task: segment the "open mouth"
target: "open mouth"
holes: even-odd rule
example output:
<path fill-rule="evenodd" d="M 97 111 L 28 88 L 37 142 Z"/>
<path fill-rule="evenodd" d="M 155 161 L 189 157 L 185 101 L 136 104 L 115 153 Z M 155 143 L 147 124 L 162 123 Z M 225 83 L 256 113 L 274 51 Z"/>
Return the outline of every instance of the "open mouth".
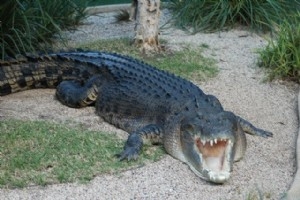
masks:
<path fill-rule="evenodd" d="M 196 138 L 195 143 L 197 147 L 202 158 L 202 170 L 207 173 L 209 179 L 215 182 L 217 182 L 221 183 L 228 179 L 230 175 L 231 167 L 231 153 L 233 144 L 231 140 L 229 139 L 217 138 L 219 139 L 204 140 L 200 138 Z"/>

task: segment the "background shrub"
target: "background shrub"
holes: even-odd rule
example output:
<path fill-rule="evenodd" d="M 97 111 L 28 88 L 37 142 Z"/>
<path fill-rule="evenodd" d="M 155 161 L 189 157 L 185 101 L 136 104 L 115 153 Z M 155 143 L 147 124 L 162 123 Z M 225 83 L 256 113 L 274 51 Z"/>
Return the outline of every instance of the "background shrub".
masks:
<path fill-rule="evenodd" d="M 286 18 L 296 10 L 299 9 L 299 1 L 295 0 L 219 0 L 170 0 L 171 4 L 170 8 L 172 9 L 174 16 L 175 24 L 180 27 L 185 28 L 192 28 L 192 32 L 204 31 L 208 31 L 208 32 L 221 30 L 225 28 L 231 27 L 236 24 L 240 24 L 248 26 L 252 29 L 259 31 L 272 31 L 276 24 Z"/>
<path fill-rule="evenodd" d="M 84 9 L 85 11 L 87 1 L 83 0 L 54 0 L 50 1 L 44 0 L 11 0 L 7 1 L 2 1 L 0 4 L 0 58 L 4 58 L 6 55 L 11 56 L 22 53 L 44 50 L 51 45 L 53 36 L 59 35 L 60 31 L 78 24 L 85 16 Z"/>
<path fill-rule="evenodd" d="M 260 56 L 259 61 L 259 66 L 269 69 L 270 79 L 279 78 L 290 80 L 300 83 L 300 22 L 300 11 L 293 19 L 295 21 L 286 21 L 279 26 L 279 30 L 277 36 L 276 34 L 276 39 L 270 39 L 267 46 L 262 50 L 259 51 Z"/>

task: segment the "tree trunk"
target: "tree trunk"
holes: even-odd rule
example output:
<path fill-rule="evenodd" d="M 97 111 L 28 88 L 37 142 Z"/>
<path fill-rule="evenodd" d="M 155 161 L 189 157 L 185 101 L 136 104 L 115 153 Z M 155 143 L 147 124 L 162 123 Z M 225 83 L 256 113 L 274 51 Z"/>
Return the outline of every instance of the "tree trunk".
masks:
<path fill-rule="evenodd" d="M 159 28 L 160 4 L 160 0 L 137 0 L 137 5 L 136 22 L 135 33 L 134 44 L 139 47 L 141 51 L 146 53 L 151 52 L 157 52 L 160 50 L 159 39 L 158 41 Z"/>

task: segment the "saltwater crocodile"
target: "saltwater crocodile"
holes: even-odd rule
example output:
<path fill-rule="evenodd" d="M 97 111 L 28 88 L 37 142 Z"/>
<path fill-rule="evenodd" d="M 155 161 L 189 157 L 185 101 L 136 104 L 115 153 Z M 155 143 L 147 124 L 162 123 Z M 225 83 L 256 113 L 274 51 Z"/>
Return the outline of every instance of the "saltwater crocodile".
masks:
<path fill-rule="evenodd" d="M 154 142 L 161 142 L 168 153 L 174 157 L 186 163 L 196 175 L 206 180 L 217 183 L 223 183 L 229 179 L 233 163 L 243 157 L 246 147 L 246 140 L 245 133 L 269 138 L 273 133 L 256 128 L 252 124 L 231 112 L 225 111 L 215 96 L 205 94 L 201 89 L 189 81 L 153 67 L 143 62 L 130 57 L 113 53 L 88 51 L 90 52 L 74 52 L 56 53 L 39 56 L 28 56 L 18 60 L 0 61 L 0 96 L 32 88 L 57 87 L 56 97 L 64 104 L 71 107 L 80 107 L 95 104 L 97 114 L 109 123 L 128 132 L 129 135 L 123 150 L 119 155 L 120 160 L 137 158 L 142 148 L 144 138 L 149 138 Z"/>

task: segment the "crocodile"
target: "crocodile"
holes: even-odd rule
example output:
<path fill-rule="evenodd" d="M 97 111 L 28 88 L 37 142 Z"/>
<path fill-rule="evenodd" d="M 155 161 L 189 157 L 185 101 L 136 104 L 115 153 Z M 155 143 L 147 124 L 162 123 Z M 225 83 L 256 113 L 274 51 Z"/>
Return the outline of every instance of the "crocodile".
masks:
<path fill-rule="evenodd" d="M 246 133 L 264 137 L 272 137 L 272 133 L 256 127 L 249 122 L 229 111 L 224 110 L 220 102 L 215 96 L 206 94 L 198 87 L 190 81 L 154 67 L 129 56 L 113 53 L 93 51 L 74 51 L 68 52 L 51 53 L 37 56 L 25 56 L 20 58 L 0 61 L 0 96 L 33 88 L 56 88 L 56 97 L 63 104 L 70 107 L 77 108 L 93 105 L 96 109 L 96 113 L 107 122 L 129 133 L 122 152 L 118 154 L 119 160 L 136 160 L 146 139 L 154 143 L 161 143 L 168 154 L 187 164 L 196 175 L 207 181 L 219 184 L 226 182 L 230 177 L 234 162 L 242 158 L 246 149 Z"/>

